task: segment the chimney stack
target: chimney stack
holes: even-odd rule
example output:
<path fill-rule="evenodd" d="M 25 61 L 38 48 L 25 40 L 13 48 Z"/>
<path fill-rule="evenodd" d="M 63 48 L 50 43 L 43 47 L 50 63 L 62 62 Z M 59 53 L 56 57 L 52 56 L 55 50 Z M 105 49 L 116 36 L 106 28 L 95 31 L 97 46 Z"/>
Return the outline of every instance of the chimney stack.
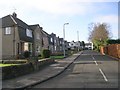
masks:
<path fill-rule="evenodd" d="M 17 15 L 14 11 L 13 13 L 13 17 L 17 18 Z"/>

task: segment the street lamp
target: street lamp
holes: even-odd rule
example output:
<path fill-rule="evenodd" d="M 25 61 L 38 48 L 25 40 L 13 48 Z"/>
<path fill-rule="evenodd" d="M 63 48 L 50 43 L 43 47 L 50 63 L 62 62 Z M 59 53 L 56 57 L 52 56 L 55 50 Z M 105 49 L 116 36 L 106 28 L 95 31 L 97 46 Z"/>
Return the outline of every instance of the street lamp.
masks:
<path fill-rule="evenodd" d="M 64 23 L 63 28 L 63 46 L 64 56 L 65 58 L 65 25 L 68 25 L 70 23 Z"/>

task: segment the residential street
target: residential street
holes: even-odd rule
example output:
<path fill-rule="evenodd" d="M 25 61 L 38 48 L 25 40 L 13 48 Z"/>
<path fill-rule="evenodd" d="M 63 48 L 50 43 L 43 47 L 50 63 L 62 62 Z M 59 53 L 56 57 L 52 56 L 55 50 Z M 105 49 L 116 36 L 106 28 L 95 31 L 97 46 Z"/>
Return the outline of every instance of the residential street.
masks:
<path fill-rule="evenodd" d="M 93 51 L 86 50 L 75 60 L 71 66 L 66 69 L 63 73 L 56 77 L 47 81 L 37 85 L 31 88 L 118 88 L 118 61 L 110 57 L 105 55 L 101 55 L 100 53 Z"/>

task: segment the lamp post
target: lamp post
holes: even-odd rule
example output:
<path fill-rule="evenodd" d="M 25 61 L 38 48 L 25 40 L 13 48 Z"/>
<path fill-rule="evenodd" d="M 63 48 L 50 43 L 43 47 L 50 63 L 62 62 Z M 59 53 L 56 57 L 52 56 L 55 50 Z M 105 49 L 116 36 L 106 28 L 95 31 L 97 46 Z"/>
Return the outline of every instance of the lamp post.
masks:
<path fill-rule="evenodd" d="M 65 58 L 65 25 L 68 25 L 70 23 L 64 23 L 63 28 L 63 46 L 64 56 Z"/>
<path fill-rule="evenodd" d="M 79 31 L 77 31 L 77 35 L 78 41 L 78 52 L 79 50 L 79 46 L 80 48 L 79 43 Z"/>

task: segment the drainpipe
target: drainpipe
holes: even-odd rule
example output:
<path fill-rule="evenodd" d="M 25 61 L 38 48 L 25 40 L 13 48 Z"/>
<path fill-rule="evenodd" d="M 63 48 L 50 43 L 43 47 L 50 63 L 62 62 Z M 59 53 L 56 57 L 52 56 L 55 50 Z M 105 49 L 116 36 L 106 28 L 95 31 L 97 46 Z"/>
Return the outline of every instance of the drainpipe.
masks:
<path fill-rule="evenodd" d="M 15 25 L 13 25 L 13 30 L 14 28 L 13 33 L 13 57 L 15 60 Z"/>

